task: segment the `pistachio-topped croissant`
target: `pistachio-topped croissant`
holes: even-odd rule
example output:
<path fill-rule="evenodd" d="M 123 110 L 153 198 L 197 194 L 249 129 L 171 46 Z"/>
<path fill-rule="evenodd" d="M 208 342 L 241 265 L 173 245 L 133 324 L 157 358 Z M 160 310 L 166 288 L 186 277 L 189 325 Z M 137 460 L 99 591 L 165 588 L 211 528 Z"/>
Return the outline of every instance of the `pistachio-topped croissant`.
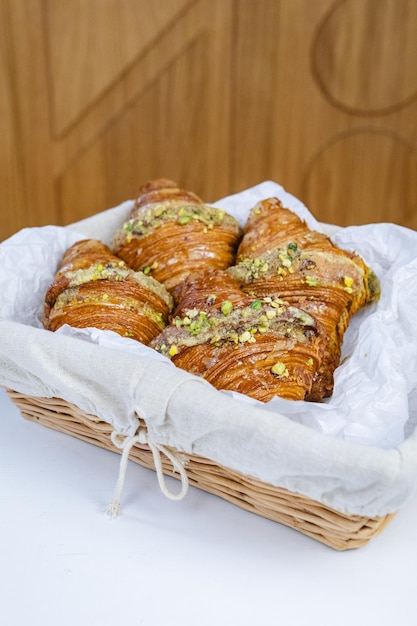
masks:
<path fill-rule="evenodd" d="M 128 267 L 123 260 L 115 256 L 107 246 L 98 240 L 89 239 L 78 242 L 69 248 L 62 259 L 60 267 L 45 296 L 43 323 L 45 328 L 54 331 L 64 324 L 80 328 L 93 327 L 105 330 L 111 330 L 123 336 L 127 336 L 147 344 L 165 327 L 173 305 L 172 297 L 160 283 L 141 272 L 136 272 Z"/>
<path fill-rule="evenodd" d="M 160 282 L 170 291 L 183 280 L 192 271 L 209 268 L 214 269 L 224 269 L 233 264 L 237 247 L 241 234 L 241 229 L 237 221 L 223 210 L 209 206 L 193 193 L 179 188 L 176 182 L 165 179 L 159 179 L 150 182 L 141 187 L 139 195 L 128 219 L 116 233 L 113 242 L 113 251 L 132 268 L 150 274 Z"/>
<path fill-rule="evenodd" d="M 321 363 L 307 399 L 320 400 L 330 395 L 333 388 L 333 373 L 339 363 L 343 338 L 350 319 L 361 307 L 378 298 L 379 292 L 378 280 L 359 255 L 340 249 L 324 234 L 310 230 L 306 223 L 295 214 L 282 206 L 278 199 L 272 198 L 260 202 L 252 209 L 238 251 L 238 264 L 228 271 L 237 279 L 243 290 L 255 297 L 278 297 L 289 304 L 300 308 L 317 320 L 320 340 Z"/>
<path fill-rule="evenodd" d="M 159 336 L 151 342 L 151 346 L 171 359 L 176 366 L 203 377 L 216 388 L 236 391 L 262 401 L 268 401 L 277 395 L 287 399 L 302 400 L 310 392 L 314 376 L 320 362 L 318 346 L 316 322 L 310 315 L 295 307 L 287 305 L 277 298 L 258 298 L 244 293 L 234 277 L 222 270 L 199 271 L 189 276 L 176 291 L 175 298 L 178 304 L 171 322 Z"/>

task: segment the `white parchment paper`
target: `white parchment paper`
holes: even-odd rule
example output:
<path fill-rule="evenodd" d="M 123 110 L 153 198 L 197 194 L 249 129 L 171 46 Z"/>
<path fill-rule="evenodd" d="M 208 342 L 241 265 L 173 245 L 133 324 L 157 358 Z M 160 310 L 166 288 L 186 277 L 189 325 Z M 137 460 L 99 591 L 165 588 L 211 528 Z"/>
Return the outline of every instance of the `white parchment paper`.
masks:
<path fill-rule="evenodd" d="M 92 236 L 109 244 L 115 230 L 124 220 L 132 205 L 131 201 L 67 227 L 52 226 L 24 229 L 0 245 L 0 384 L 29 395 L 62 397 L 112 424 L 117 432 L 134 434 L 140 414 L 156 441 L 211 458 L 227 466 L 306 495 L 347 512 L 375 515 L 395 510 L 415 489 L 417 470 L 417 438 L 414 426 L 417 419 L 417 332 L 415 326 L 417 299 L 417 233 L 393 224 L 375 224 L 342 228 L 318 223 L 303 204 L 274 182 L 267 181 L 252 188 L 213 203 L 230 211 L 243 225 L 250 209 L 259 200 L 273 196 L 279 197 L 285 205 L 306 220 L 310 227 L 327 232 L 339 246 L 359 253 L 378 275 L 381 283 L 381 300 L 354 316 L 345 337 L 342 362 L 336 372 L 334 394 L 323 404 L 288 401 L 276 398 L 267 405 L 234 393 L 216 391 L 204 381 L 179 370 L 169 361 L 146 346 L 109 332 L 64 327 L 55 334 L 42 329 L 41 320 L 44 296 L 65 250 L 77 240 Z"/>

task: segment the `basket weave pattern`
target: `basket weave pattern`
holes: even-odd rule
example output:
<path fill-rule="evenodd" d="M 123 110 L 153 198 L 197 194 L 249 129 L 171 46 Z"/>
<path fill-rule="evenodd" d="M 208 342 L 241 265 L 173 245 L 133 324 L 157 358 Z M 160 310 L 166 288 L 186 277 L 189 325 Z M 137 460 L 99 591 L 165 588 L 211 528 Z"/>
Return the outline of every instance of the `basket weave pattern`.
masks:
<path fill-rule="evenodd" d="M 394 514 L 373 518 L 344 514 L 302 495 L 290 492 L 285 489 L 268 484 L 218 464 L 208 459 L 195 455 L 187 455 L 186 470 L 190 484 L 220 497 L 246 510 L 295 529 L 337 550 L 357 548 L 364 545 L 383 530 Z M 30 397 L 12 390 L 8 390 L 8 395 L 20 411 L 23 417 L 82 440 L 120 454 L 120 450 L 111 441 L 112 426 L 96 417 L 83 412 L 76 406 L 61 399 Z M 147 445 L 137 444 L 132 448 L 129 459 L 147 468 L 155 470 L 152 453 Z M 176 477 L 168 460 L 163 457 L 162 462 L 164 474 Z"/>

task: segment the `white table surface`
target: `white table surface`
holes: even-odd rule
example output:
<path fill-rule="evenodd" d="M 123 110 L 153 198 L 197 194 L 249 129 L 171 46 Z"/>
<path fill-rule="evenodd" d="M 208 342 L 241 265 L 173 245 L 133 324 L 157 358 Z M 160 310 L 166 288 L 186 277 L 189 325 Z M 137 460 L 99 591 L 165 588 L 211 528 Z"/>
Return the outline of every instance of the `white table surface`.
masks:
<path fill-rule="evenodd" d="M 111 521 L 103 512 L 117 479 L 120 456 L 23 419 L 4 391 L 0 389 L 0 623 L 6 626 L 113 626 L 117 625 L 184 626 L 302 626 L 306 625 L 335 626 L 413 626 L 417 625 L 416 573 L 417 567 L 417 497 L 404 506 L 384 532 L 356 551 L 337 552 L 289 528 L 250 514 L 212 495 L 191 487 L 185 499 L 177 503 L 166 499 L 159 490 L 155 474 L 130 461 L 126 478 L 121 517 Z"/>

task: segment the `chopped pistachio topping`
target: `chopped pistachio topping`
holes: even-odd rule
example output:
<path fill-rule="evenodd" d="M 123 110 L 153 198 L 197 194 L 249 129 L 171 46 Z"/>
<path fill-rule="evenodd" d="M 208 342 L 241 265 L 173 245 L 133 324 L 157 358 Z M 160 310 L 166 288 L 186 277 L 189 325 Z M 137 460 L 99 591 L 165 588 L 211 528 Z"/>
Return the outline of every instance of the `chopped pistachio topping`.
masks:
<path fill-rule="evenodd" d="M 172 221 L 182 226 L 194 222 L 200 222 L 205 225 L 205 230 L 224 224 L 239 230 L 239 226 L 237 221 L 223 209 L 217 208 L 202 204 L 185 204 L 182 202 L 168 201 L 164 203 L 149 204 L 141 208 L 128 220 L 123 224 L 122 229 L 129 234 L 133 234 L 137 236 L 145 236 L 167 221 Z"/>
<path fill-rule="evenodd" d="M 350 294 L 353 293 L 353 288 L 352 288 L 354 281 L 352 277 L 346 275 L 343 277 L 344 285 L 344 290 L 348 293 Z"/>
<path fill-rule="evenodd" d="M 369 269 L 367 278 L 368 282 L 369 294 L 369 301 L 374 302 L 378 301 L 380 296 L 380 283 L 378 278 L 373 270 Z"/>
<path fill-rule="evenodd" d="M 151 265 L 147 266 L 146 266 L 141 270 L 147 275 L 149 275 L 151 272 L 159 267 L 159 263 L 156 261 L 154 261 Z"/>
<path fill-rule="evenodd" d="M 226 315 L 230 314 L 233 310 L 233 305 L 231 301 L 229 300 L 227 300 L 223 302 L 221 306 L 221 312 L 225 315 Z"/>
<path fill-rule="evenodd" d="M 287 249 L 277 248 L 266 252 L 262 255 L 254 258 L 246 257 L 240 258 L 240 262 L 229 270 L 232 274 L 236 275 L 247 282 L 265 275 L 272 275 L 277 273 L 282 276 L 286 276 L 289 273 L 294 273 L 294 268 L 298 270 L 301 253 L 297 245 L 295 243 L 293 248 L 288 247 Z"/>
<path fill-rule="evenodd" d="M 260 309 L 252 307 L 255 300 L 247 306 L 239 309 L 235 307 L 226 315 L 217 309 L 208 312 L 195 309 L 184 310 L 183 317 L 176 316 L 171 323 L 153 343 L 152 347 L 170 357 L 170 346 L 191 346 L 206 343 L 218 346 L 222 343 L 232 343 L 236 346 L 247 343 L 255 343 L 257 336 L 271 331 L 300 342 L 307 342 L 314 333 L 315 324 L 314 319 L 305 312 L 292 306 L 284 306 L 280 300 L 268 298 L 260 300 Z"/>
<path fill-rule="evenodd" d="M 287 253 L 288 252 L 280 252 L 278 255 L 278 257 L 283 267 L 289 268 L 291 266 L 292 262 L 292 258 L 289 257 Z"/>
<path fill-rule="evenodd" d="M 96 295 L 92 294 L 88 295 L 84 293 L 80 294 L 79 290 L 75 286 L 67 289 L 60 293 L 55 302 L 54 306 L 55 310 L 76 304 L 79 305 L 96 305 L 110 307 L 114 307 L 120 310 L 132 312 L 136 312 L 138 316 L 145 316 L 159 327 L 161 331 L 166 327 L 163 315 L 160 311 L 156 311 L 146 303 L 133 299 L 127 299 L 122 302 L 119 300 L 112 301 L 107 293 Z"/>
<path fill-rule="evenodd" d="M 121 263 L 108 263 L 107 265 L 97 264 L 93 265 L 86 269 L 71 270 L 64 273 L 69 282 L 68 288 L 76 287 L 89 282 L 99 280 L 113 280 L 118 281 L 131 280 L 135 281 L 143 287 L 159 295 L 170 309 L 173 305 L 172 297 L 161 283 L 157 281 L 143 272 L 136 272 L 126 266 L 122 261 Z"/>
<path fill-rule="evenodd" d="M 306 284 L 312 287 L 318 285 L 318 280 L 311 276 L 306 276 L 305 279 Z"/>
<path fill-rule="evenodd" d="M 303 250 L 302 246 L 294 242 L 290 242 L 286 248 L 275 248 L 267 251 L 257 258 L 245 257 L 239 257 L 239 262 L 226 271 L 238 279 L 241 284 L 249 285 L 254 282 L 265 277 L 271 277 L 278 281 L 283 281 L 289 278 L 289 275 L 296 273 L 298 278 L 310 287 L 325 286 L 339 287 L 349 294 L 353 293 L 357 282 L 358 266 L 346 256 L 335 254 L 331 251 L 311 250 Z M 370 274 L 369 282 L 370 300 L 378 299 L 379 291 L 377 280 L 374 288 L 373 278 Z"/>
<path fill-rule="evenodd" d="M 256 341 L 255 337 L 253 335 L 249 330 L 245 330 L 242 334 L 238 336 L 238 341 L 241 343 L 255 343 Z"/>
<path fill-rule="evenodd" d="M 284 363 L 280 361 L 278 361 L 271 367 L 271 371 L 275 376 L 282 377 L 288 377 L 289 373 Z"/>

